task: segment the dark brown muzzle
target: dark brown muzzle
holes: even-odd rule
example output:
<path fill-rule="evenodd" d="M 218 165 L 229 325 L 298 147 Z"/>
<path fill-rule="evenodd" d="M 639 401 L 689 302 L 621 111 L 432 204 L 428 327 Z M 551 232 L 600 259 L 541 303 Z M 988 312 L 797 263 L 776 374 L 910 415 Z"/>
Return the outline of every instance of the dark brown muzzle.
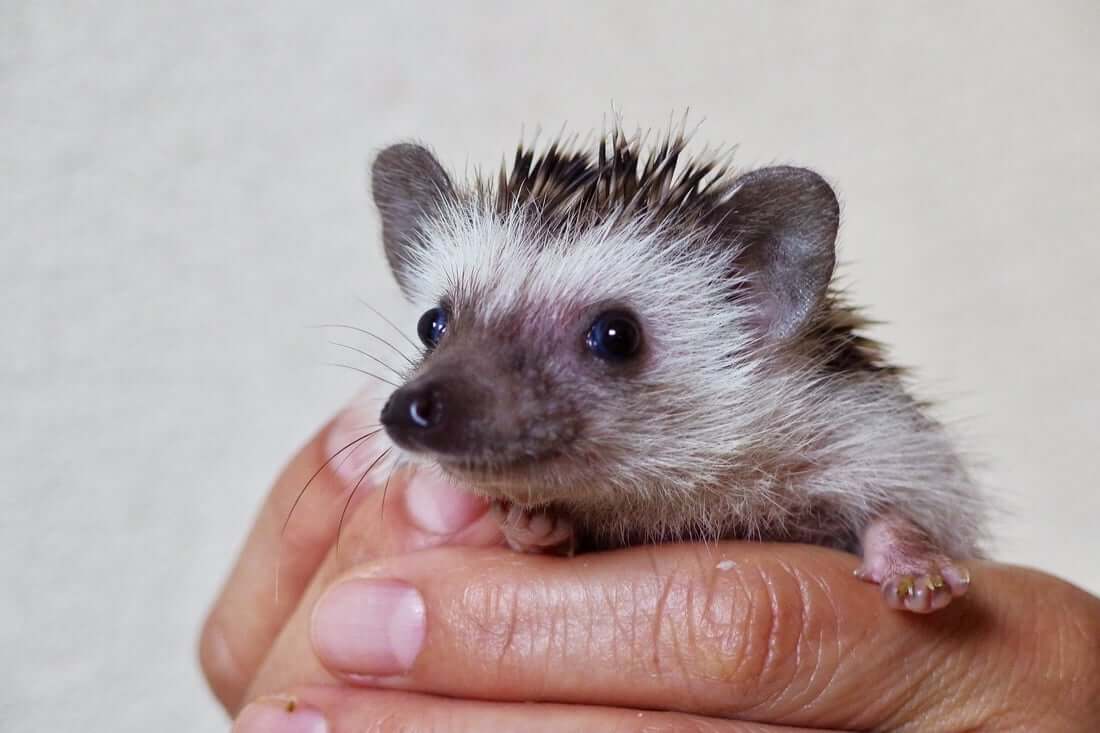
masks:
<path fill-rule="evenodd" d="M 575 435 L 577 411 L 550 375 L 561 373 L 562 369 L 548 369 L 544 360 L 527 356 L 520 345 L 494 340 L 476 340 L 471 334 L 454 332 L 429 356 L 412 379 L 395 391 L 382 409 L 380 420 L 392 442 L 410 452 L 430 454 L 441 462 L 459 465 L 501 465 L 532 461 L 561 450 L 563 444 Z"/>
<path fill-rule="evenodd" d="M 457 374 L 435 375 L 429 373 L 406 384 L 393 393 L 382 409 L 380 420 L 391 439 L 400 446 L 409 450 L 430 451 L 439 454 L 462 455 L 477 447 L 479 426 L 483 428 L 491 412 L 492 398 L 472 381 Z"/>

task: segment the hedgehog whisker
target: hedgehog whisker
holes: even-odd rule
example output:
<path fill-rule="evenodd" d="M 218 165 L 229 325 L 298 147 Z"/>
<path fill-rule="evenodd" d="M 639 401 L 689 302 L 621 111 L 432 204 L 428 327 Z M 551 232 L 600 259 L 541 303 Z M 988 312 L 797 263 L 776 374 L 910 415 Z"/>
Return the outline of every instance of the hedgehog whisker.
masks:
<path fill-rule="evenodd" d="M 368 358 L 389 370 L 400 379 L 404 379 L 404 374 L 378 357 L 364 350 L 354 346 L 331 340 L 327 342 L 331 345 L 350 350 Z"/>
<path fill-rule="evenodd" d="M 329 456 L 322 464 L 310 477 L 297 494 L 280 529 L 280 540 L 284 535 L 296 508 L 308 489 L 321 473 L 338 457 L 342 454 L 347 453 L 340 465 L 346 461 L 363 442 L 381 432 L 381 428 L 379 427 L 349 442 Z M 279 601 L 282 549 L 282 544 L 280 541 L 276 555 L 274 589 L 275 603 Z"/>
<path fill-rule="evenodd" d="M 379 519 L 381 525 L 384 521 L 384 516 L 385 504 L 388 492 L 388 487 L 396 468 L 395 464 L 390 470 L 384 485 L 382 495 Z"/>
<path fill-rule="evenodd" d="M 379 310 L 363 299 L 359 297 L 359 302 L 380 318 L 387 324 L 418 352 L 422 349 L 422 346 L 413 341 L 401 328 Z"/>
<path fill-rule="evenodd" d="M 404 352 L 389 341 L 374 333 L 366 329 L 359 327 L 346 324 L 324 323 L 326 324 L 318 324 L 317 328 L 342 328 L 358 332 L 376 340 L 388 347 L 408 362 L 410 366 L 415 366 L 415 362 Z"/>
<path fill-rule="evenodd" d="M 309 478 L 297 495 L 289 510 L 280 532 L 280 537 L 285 532 L 286 528 L 289 523 L 294 511 L 307 490 L 322 472 L 327 467 L 338 457 L 364 441 L 383 431 L 379 428 L 371 431 L 349 442 L 332 454 Z"/>
<path fill-rule="evenodd" d="M 335 362 L 326 362 L 327 366 L 339 367 L 352 370 L 369 377 L 371 377 L 396 388 L 400 388 L 401 385 L 397 384 L 378 375 L 373 373 L 351 365 Z"/>
<path fill-rule="evenodd" d="M 356 493 L 368 474 L 384 459 L 388 456 L 393 448 L 387 448 L 371 463 L 359 478 L 349 495 L 343 507 L 338 525 L 335 549 L 336 555 L 339 556 L 339 550 L 343 524 L 350 504 Z"/>

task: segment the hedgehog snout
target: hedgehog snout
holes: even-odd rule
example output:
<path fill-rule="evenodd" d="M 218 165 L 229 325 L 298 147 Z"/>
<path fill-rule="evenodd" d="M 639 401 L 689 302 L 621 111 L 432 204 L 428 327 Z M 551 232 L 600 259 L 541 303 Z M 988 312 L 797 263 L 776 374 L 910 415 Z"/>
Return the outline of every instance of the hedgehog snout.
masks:
<path fill-rule="evenodd" d="M 444 397 L 433 384 L 419 385 L 414 384 L 399 390 L 390 396 L 381 411 L 381 421 L 388 431 L 425 431 L 438 426 L 442 420 Z"/>
<path fill-rule="evenodd" d="M 458 374 L 437 374 L 427 374 L 404 385 L 392 394 L 381 411 L 380 420 L 390 438 L 398 445 L 409 450 L 430 452 L 447 455 L 464 455 L 477 446 L 481 437 L 478 425 L 483 426 L 493 400 L 475 381 Z"/>

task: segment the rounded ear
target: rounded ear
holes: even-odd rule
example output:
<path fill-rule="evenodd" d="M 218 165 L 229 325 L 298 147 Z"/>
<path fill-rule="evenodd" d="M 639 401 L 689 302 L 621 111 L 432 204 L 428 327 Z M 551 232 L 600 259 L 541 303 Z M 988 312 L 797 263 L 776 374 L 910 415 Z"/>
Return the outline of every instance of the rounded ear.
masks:
<path fill-rule="evenodd" d="M 422 145 L 403 143 L 384 148 L 376 157 L 371 167 L 371 190 L 381 218 L 383 243 L 388 262 L 403 292 L 409 296 L 408 271 L 412 250 L 427 245 L 424 239 L 426 222 L 438 213 L 445 204 L 455 198 L 455 192 L 449 177 L 433 154 Z"/>
<path fill-rule="evenodd" d="M 770 338 L 785 339 L 796 333 L 811 317 L 826 295 L 835 264 L 835 243 L 839 222 L 839 204 L 831 187 L 820 175 L 808 169 L 780 166 L 752 171 L 735 180 L 730 196 L 723 208 L 722 232 L 732 245 L 739 248 L 736 264 L 747 283 L 750 296 L 758 308 L 760 329 Z"/>

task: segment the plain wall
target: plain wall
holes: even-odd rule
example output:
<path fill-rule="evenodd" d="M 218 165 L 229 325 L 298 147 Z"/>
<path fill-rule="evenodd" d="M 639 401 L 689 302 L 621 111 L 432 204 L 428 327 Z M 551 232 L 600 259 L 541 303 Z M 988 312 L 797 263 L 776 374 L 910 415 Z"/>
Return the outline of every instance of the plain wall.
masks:
<path fill-rule="evenodd" d="M 1100 592 L 1097 469 L 1100 273 L 1100 6 L 1092 0 L 1056 3 L 565 3 L 539 10 L 529 3 L 72 3 L 7 1 L 0 5 L 0 653 L 0 726 L 6 731 L 216 730 L 225 725 L 199 676 L 193 650 L 198 625 L 269 482 L 290 453 L 360 385 L 354 373 L 323 366 L 335 356 L 315 322 L 372 323 L 358 296 L 411 324 L 380 256 L 376 217 L 365 195 L 365 165 L 372 150 L 402 137 L 427 140 L 450 167 L 495 166 L 525 131 L 598 130 L 615 105 L 629 126 L 661 128 L 689 107 L 699 142 L 737 143 L 740 166 L 787 162 L 816 167 L 833 181 L 845 205 L 840 254 L 853 298 L 886 324 L 876 329 L 987 466 L 983 478 L 1008 510 L 996 523 L 996 557 L 1043 568 Z"/>

